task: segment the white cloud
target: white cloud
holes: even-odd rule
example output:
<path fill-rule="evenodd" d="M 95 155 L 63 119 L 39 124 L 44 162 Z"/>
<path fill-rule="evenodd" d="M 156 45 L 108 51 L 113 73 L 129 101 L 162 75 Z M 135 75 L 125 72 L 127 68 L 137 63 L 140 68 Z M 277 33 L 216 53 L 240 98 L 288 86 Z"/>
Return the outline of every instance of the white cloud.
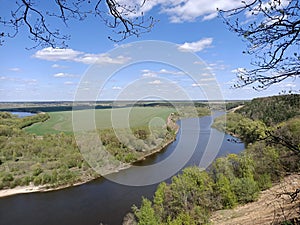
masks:
<path fill-rule="evenodd" d="M 155 80 L 148 83 L 151 84 L 156 84 L 154 85 L 158 84 L 162 84 L 162 81 L 160 80 Z"/>
<path fill-rule="evenodd" d="M 71 49 L 62 49 L 56 48 L 48 47 L 43 49 L 36 52 L 33 56 L 34 57 L 40 59 L 51 61 L 69 61 L 82 63 L 87 64 L 101 63 L 122 64 L 128 61 L 130 59 L 123 56 L 119 56 L 115 58 L 113 58 L 106 54 L 94 54 L 86 53 L 78 51 Z M 54 64 L 57 68 L 58 64 Z"/>
<path fill-rule="evenodd" d="M 162 69 L 158 72 L 161 74 L 165 74 L 180 75 L 184 75 L 185 73 L 181 71 L 172 71 L 164 69 Z"/>
<path fill-rule="evenodd" d="M 57 61 L 62 60 L 71 61 L 75 59 L 80 55 L 84 53 L 77 51 L 76 51 L 72 49 L 64 49 L 48 47 L 41 50 L 39 50 L 33 55 L 35 58 L 47 60 L 52 61 Z"/>
<path fill-rule="evenodd" d="M 195 42 L 189 42 L 191 43 L 185 42 L 184 44 L 180 45 L 179 45 L 178 49 L 182 51 L 186 51 L 199 52 L 206 48 L 211 47 L 213 40 L 212 38 L 204 38 L 200 40 Z"/>
<path fill-rule="evenodd" d="M 14 67 L 16 68 L 11 68 L 8 70 L 15 72 L 20 72 L 22 70 L 20 68 Z"/>
<path fill-rule="evenodd" d="M 146 77 L 157 77 L 157 73 L 156 73 L 152 71 L 148 71 L 150 72 L 143 73 L 143 75 L 141 76 Z"/>
<path fill-rule="evenodd" d="M 231 70 L 232 73 L 237 74 L 242 74 L 246 72 L 246 69 L 244 68 L 238 68 Z"/>
<path fill-rule="evenodd" d="M 119 56 L 115 58 L 112 58 L 110 57 L 106 54 L 83 54 L 83 55 L 75 59 L 74 61 L 83 63 L 88 64 L 100 63 L 119 64 L 123 64 L 129 60 L 130 59 L 123 56 Z"/>
<path fill-rule="evenodd" d="M 132 14 L 133 17 L 135 17 L 142 12 L 146 13 L 155 7 L 160 8 L 160 12 L 168 15 L 171 22 L 175 23 L 179 23 L 189 21 L 194 21 L 198 18 L 202 18 L 202 20 L 209 20 L 213 19 L 217 17 L 217 8 L 225 10 L 235 8 L 243 4 L 241 0 L 216 0 L 212 1 L 202 0 L 152 0 L 150 1 L 145 1 L 145 2 L 142 8 L 137 7 L 138 11 L 138 14 Z M 119 3 L 128 5 L 133 6 L 141 6 L 141 0 L 120 0 Z M 246 0 L 247 3 L 253 0 Z"/>
<path fill-rule="evenodd" d="M 60 72 L 61 73 L 57 73 L 52 76 L 58 78 L 71 77 L 76 77 L 76 75 L 66 73 Z"/>
<path fill-rule="evenodd" d="M 63 68 L 67 68 L 67 66 L 65 66 L 57 64 L 54 64 L 50 67 L 54 68 L 58 68 L 62 69 Z"/>
<path fill-rule="evenodd" d="M 112 86 L 112 90 L 122 90 L 122 88 L 118 86 L 114 86 L 113 88 Z"/>
<path fill-rule="evenodd" d="M 156 77 L 160 74 L 178 75 L 184 75 L 185 73 L 181 71 L 177 71 L 173 70 L 162 69 L 158 71 L 154 71 L 147 69 L 143 69 L 145 70 L 141 70 L 143 78 L 144 77 Z"/>

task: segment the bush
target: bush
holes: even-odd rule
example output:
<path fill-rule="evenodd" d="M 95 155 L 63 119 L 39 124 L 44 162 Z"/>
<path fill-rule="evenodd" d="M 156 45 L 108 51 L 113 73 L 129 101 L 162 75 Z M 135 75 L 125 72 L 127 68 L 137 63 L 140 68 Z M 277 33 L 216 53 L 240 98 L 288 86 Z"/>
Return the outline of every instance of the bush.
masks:
<path fill-rule="evenodd" d="M 215 187 L 216 195 L 218 195 L 220 199 L 220 202 L 223 208 L 227 209 L 232 208 L 237 205 L 237 198 L 233 190 L 230 182 L 228 178 L 222 174 L 220 174 L 216 182 Z"/>
<path fill-rule="evenodd" d="M 236 178 L 233 182 L 232 187 L 233 185 L 233 190 L 235 194 L 237 197 L 238 202 L 244 204 L 256 200 L 258 196 L 259 189 L 257 184 L 252 177 L 244 177 L 242 178 Z"/>

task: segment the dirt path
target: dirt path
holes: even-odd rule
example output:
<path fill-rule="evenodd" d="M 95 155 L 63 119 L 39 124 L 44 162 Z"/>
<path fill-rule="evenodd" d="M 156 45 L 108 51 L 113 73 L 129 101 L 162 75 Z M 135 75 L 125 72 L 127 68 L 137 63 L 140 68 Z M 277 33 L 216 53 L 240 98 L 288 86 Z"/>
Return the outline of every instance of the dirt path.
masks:
<path fill-rule="evenodd" d="M 244 105 L 240 105 L 236 107 L 229 110 L 228 112 L 234 112 L 239 109 L 243 107 L 244 107 Z"/>
<path fill-rule="evenodd" d="M 221 210 L 216 212 L 212 214 L 211 220 L 212 224 L 225 225 L 229 225 L 233 224 L 238 225 L 246 225 L 269 224 L 276 224 L 276 222 L 282 221 L 293 218 L 299 216 L 300 204 L 300 195 L 292 204 L 290 196 L 286 193 L 294 192 L 298 188 L 300 188 L 300 174 L 296 174 L 290 175 L 284 178 L 283 181 L 278 184 L 267 190 L 262 192 L 258 200 L 258 201 L 241 206 L 231 210 Z"/>

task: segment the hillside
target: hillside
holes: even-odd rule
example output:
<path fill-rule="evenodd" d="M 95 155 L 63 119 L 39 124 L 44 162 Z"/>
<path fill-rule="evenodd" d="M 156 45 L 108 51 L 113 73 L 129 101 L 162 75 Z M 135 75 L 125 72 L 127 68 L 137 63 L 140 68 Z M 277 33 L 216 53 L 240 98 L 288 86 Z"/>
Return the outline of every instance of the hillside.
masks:
<path fill-rule="evenodd" d="M 281 122 L 285 121 L 298 115 L 300 115 L 300 95 L 294 94 L 289 95 L 285 95 L 275 96 L 263 98 L 258 98 L 254 99 L 250 102 L 246 102 L 244 107 L 240 108 L 236 112 L 241 114 L 253 120 L 261 120 L 267 125 L 272 125 Z"/>
<path fill-rule="evenodd" d="M 245 205 L 239 206 L 233 209 L 223 210 L 217 211 L 212 214 L 211 219 L 212 224 L 219 225 L 226 225 L 237 224 L 245 225 L 268 224 L 281 224 L 280 221 L 287 221 L 294 222 L 294 224 L 299 224 L 300 221 L 294 218 L 299 217 L 300 198 L 299 196 L 293 201 L 288 193 L 294 192 L 300 185 L 300 173 L 285 177 L 282 182 L 275 185 L 271 188 L 262 192 L 259 198 L 256 202 L 249 203 Z M 293 224 L 291 223 L 285 223 L 288 224 Z"/>

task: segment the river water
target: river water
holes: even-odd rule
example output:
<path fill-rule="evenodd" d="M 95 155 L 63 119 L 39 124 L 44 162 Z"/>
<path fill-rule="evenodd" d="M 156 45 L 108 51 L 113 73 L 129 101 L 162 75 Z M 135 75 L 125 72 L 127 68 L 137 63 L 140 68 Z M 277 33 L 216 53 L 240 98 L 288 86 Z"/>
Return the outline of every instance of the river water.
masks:
<path fill-rule="evenodd" d="M 14 115 L 16 115 L 20 118 L 31 116 L 36 115 L 36 113 L 26 112 L 11 111 L 9 112 L 12 113 Z"/>
<path fill-rule="evenodd" d="M 121 224 L 124 216 L 129 212 L 133 204 L 138 206 L 141 201 L 142 196 L 151 198 L 156 190 L 157 184 L 142 186 L 130 186 L 119 184 L 105 178 L 100 178 L 86 184 L 61 190 L 43 193 L 37 193 L 23 194 L 5 197 L 0 199 L 0 225 L 52 225 L 56 224 L 69 225 L 97 225 L 102 222 L 103 224 L 116 225 Z M 150 157 L 144 161 L 137 164 L 138 166 L 120 172 L 112 175 L 112 178 L 126 178 L 148 179 L 150 175 L 154 177 L 162 176 L 157 172 L 147 171 L 147 173 L 138 167 L 157 163 L 169 158 L 175 150 L 179 152 L 179 156 L 185 157 L 187 149 L 194 138 L 195 132 L 199 137 L 195 150 L 186 164 L 181 166 L 199 165 L 200 160 L 206 148 L 212 132 L 216 135 L 222 137 L 222 133 L 210 128 L 213 117 L 208 116 L 199 118 L 184 119 L 178 122 L 180 127 L 176 140 L 161 152 Z M 243 143 L 234 143 L 227 140 L 233 138 L 229 135 L 225 135 L 218 152 L 218 157 L 231 153 L 240 153 L 244 148 Z M 173 161 L 163 166 L 165 167 L 160 170 L 169 170 L 177 166 Z M 195 129 L 197 124 L 200 124 L 201 133 Z M 170 178 L 165 180 L 170 183 Z M 187 130 L 182 129 L 187 126 Z"/>

